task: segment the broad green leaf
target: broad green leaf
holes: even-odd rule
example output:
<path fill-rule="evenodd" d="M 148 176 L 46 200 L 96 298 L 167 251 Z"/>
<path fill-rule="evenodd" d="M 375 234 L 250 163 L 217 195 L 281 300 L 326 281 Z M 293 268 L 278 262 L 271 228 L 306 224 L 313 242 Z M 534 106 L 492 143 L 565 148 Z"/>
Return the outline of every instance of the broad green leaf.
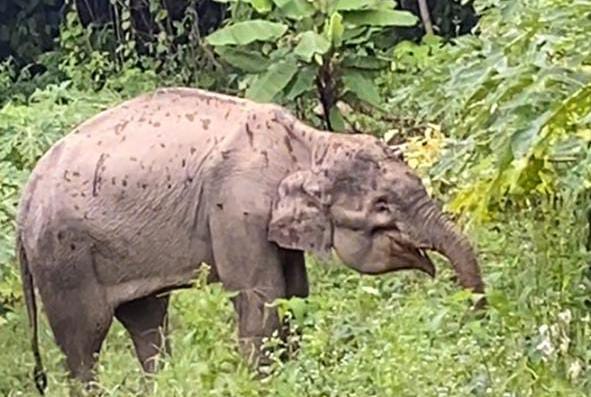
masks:
<path fill-rule="evenodd" d="M 406 11 L 388 10 L 364 10 L 360 11 L 355 11 L 345 12 L 344 15 L 345 22 L 351 24 L 359 26 L 415 26 L 418 20 L 412 13 Z"/>
<path fill-rule="evenodd" d="M 294 54 L 308 62 L 309 62 L 314 54 L 325 54 L 330 48 L 330 42 L 323 36 L 315 32 L 311 31 L 307 31 L 302 34 L 300 40 L 298 44 L 294 50 Z"/>
<path fill-rule="evenodd" d="M 215 52 L 219 54 L 221 58 L 233 66 L 249 73 L 260 73 L 266 71 L 271 61 L 260 53 L 255 51 L 250 51 L 243 48 L 232 46 L 215 46 Z"/>
<path fill-rule="evenodd" d="M 293 50 L 289 47 L 287 46 L 283 46 L 277 48 L 270 53 L 268 55 L 269 59 L 274 62 L 278 62 L 283 60 L 291 54 Z"/>
<path fill-rule="evenodd" d="M 426 34 L 422 39 L 421 38 L 422 42 L 428 46 L 438 46 L 442 45 L 444 41 L 441 36 L 440 36 L 433 34 Z"/>
<path fill-rule="evenodd" d="M 389 9 L 393 9 L 395 5 L 394 1 L 372 0 L 337 0 L 334 6 L 334 10 L 341 11 L 346 11 L 367 10 L 388 8 Z"/>
<path fill-rule="evenodd" d="M 370 34 L 369 35 L 370 29 L 366 28 L 368 27 L 361 26 L 357 27 L 349 27 L 344 30 L 343 36 L 343 40 L 347 42 L 347 44 L 354 43 L 353 40 L 357 39 L 361 42 L 365 41 L 369 38 Z M 359 38 L 362 37 L 362 39 Z"/>
<path fill-rule="evenodd" d="M 314 5 L 310 2 L 306 0 L 272 0 L 275 4 L 282 12 L 286 17 L 296 20 L 300 20 L 312 16 L 316 11 Z"/>
<path fill-rule="evenodd" d="M 345 57 L 342 64 L 344 67 L 371 70 L 380 70 L 385 68 L 389 66 L 390 62 L 386 60 L 378 58 L 374 56 L 368 56 L 352 54 L 352 55 Z"/>
<path fill-rule="evenodd" d="M 337 132 L 341 132 L 345 130 L 345 121 L 338 107 L 337 106 L 333 106 L 329 111 L 329 118 L 332 129 Z"/>
<path fill-rule="evenodd" d="M 273 4 L 271 0 L 250 0 L 250 2 L 255 10 L 260 13 L 268 13 L 272 8 L 272 4 Z"/>
<path fill-rule="evenodd" d="M 380 107 L 382 103 L 378 89 L 372 80 L 359 71 L 353 70 L 347 70 L 342 79 L 346 89 L 350 90 L 352 92 L 360 99 L 372 105 Z"/>
<path fill-rule="evenodd" d="M 287 59 L 271 65 L 267 72 L 259 76 L 246 91 L 246 97 L 259 102 L 269 102 L 287 86 L 297 72 L 298 68 L 297 63 L 294 59 Z"/>
<path fill-rule="evenodd" d="M 292 313 L 295 321 L 301 326 L 303 326 L 308 306 L 306 300 L 302 298 L 297 297 L 289 298 L 289 301 L 287 305 L 289 309 Z"/>
<path fill-rule="evenodd" d="M 314 80 L 316 76 L 316 71 L 314 67 L 306 67 L 300 69 L 297 74 L 291 86 L 286 94 L 286 99 L 290 101 L 295 99 L 304 93 L 315 89 Z"/>
<path fill-rule="evenodd" d="M 216 31 L 206 37 L 206 41 L 210 44 L 215 46 L 226 45 L 245 45 L 257 41 L 272 41 L 278 39 L 287 31 L 288 27 L 284 24 L 266 21 L 259 19 L 254 19 L 248 21 L 240 22 L 227 26 Z"/>
<path fill-rule="evenodd" d="M 336 12 L 331 15 L 329 22 L 327 26 L 327 34 L 328 38 L 334 47 L 340 47 L 343 39 L 344 29 L 343 23 L 343 19 L 342 15 Z"/>

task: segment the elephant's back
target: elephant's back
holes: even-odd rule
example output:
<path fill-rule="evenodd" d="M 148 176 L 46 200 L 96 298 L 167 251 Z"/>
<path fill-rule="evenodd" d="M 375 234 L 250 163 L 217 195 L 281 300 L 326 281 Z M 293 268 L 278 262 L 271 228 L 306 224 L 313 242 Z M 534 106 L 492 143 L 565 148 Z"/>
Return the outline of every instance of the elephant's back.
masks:
<path fill-rule="evenodd" d="M 190 142 L 199 143 L 203 137 L 215 140 L 226 135 L 233 126 L 242 121 L 249 110 L 257 105 L 249 101 L 203 90 L 184 88 L 158 89 L 151 93 L 141 95 L 102 112 L 82 123 L 64 138 L 70 147 L 75 146 L 87 152 L 136 152 L 140 149 L 155 149 L 163 144 L 179 142 Z"/>
<path fill-rule="evenodd" d="M 186 153 L 195 156 L 208 150 L 208 147 L 221 141 L 242 123 L 252 104 L 246 100 L 195 89 L 183 88 L 169 88 L 142 95 L 124 102 L 100 113 L 82 123 L 57 142 L 43 155 L 34 168 L 33 173 L 42 176 L 44 180 L 55 179 L 68 180 L 74 178 L 94 178 L 95 189 L 102 170 L 110 163 L 124 175 L 126 171 L 141 170 L 155 164 L 182 162 Z M 53 184 L 60 184 L 58 180 L 53 180 Z"/>
<path fill-rule="evenodd" d="M 203 182 L 199 178 L 201 169 L 227 135 L 239 128 L 252 104 L 245 100 L 199 90 L 174 88 L 161 90 L 132 99 L 99 114 L 84 122 L 53 145 L 38 162 L 22 193 L 17 225 L 22 229 L 26 228 L 32 236 L 41 236 L 59 224 L 78 223 L 99 239 L 113 234 L 129 240 L 141 229 L 157 238 L 162 230 L 169 232 L 185 225 L 177 225 L 182 221 L 192 225 L 187 215 L 196 214 L 197 208 L 187 207 L 187 202 L 194 206 Z"/>

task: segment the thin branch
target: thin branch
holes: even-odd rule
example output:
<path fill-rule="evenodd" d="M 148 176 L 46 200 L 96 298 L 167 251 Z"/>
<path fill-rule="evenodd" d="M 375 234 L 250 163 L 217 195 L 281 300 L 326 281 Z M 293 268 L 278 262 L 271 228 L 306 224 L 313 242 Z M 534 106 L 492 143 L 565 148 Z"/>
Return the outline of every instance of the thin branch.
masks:
<path fill-rule="evenodd" d="M 99 21 L 97 21 L 97 19 L 94 13 L 93 7 L 91 5 L 88 0 L 84 0 L 84 2 L 89 13 L 91 21 L 96 24 L 98 25 Z"/>
<path fill-rule="evenodd" d="M 218 69 L 224 71 L 225 69 L 222 64 L 217 61 L 214 54 L 207 45 L 201 35 L 199 28 L 199 14 L 197 10 L 197 5 L 195 0 L 192 0 L 188 7 L 189 11 L 193 16 L 191 30 L 189 34 L 189 40 L 195 40 L 197 44 L 201 49 L 206 57 L 213 66 Z M 192 53 L 194 48 L 191 44 Z"/>
<path fill-rule="evenodd" d="M 325 127 L 328 131 L 334 131 L 330 118 L 330 111 L 336 103 L 336 98 L 334 76 L 334 72 L 331 61 L 334 53 L 334 48 L 323 56 L 322 66 L 320 64 L 316 78 L 316 84 L 318 96 L 323 109 L 323 119 Z"/>
<path fill-rule="evenodd" d="M 427 0 L 418 0 L 418 2 L 420 14 L 424 28 L 425 28 L 425 32 L 432 35 L 434 33 L 432 24 L 428 7 Z"/>
<path fill-rule="evenodd" d="M 123 57 L 119 49 L 123 44 L 123 39 L 121 33 L 121 19 L 119 11 L 119 6 L 121 5 L 119 1 L 112 3 L 113 17 L 113 21 L 116 37 L 117 42 L 117 46 L 115 50 L 115 57 L 119 68 L 122 68 L 123 62 L 124 62 Z"/>

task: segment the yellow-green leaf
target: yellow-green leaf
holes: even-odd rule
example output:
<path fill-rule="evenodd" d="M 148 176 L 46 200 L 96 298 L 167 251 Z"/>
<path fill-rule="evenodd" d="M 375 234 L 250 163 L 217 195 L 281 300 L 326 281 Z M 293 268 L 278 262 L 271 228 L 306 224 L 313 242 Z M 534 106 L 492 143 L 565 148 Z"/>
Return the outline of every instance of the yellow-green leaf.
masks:
<path fill-rule="evenodd" d="M 245 45 L 257 41 L 273 41 L 281 37 L 287 31 L 288 27 L 281 23 L 269 22 L 265 20 L 257 19 L 240 22 L 227 26 L 216 31 L 206 37 L 206 41 L 210 44 L 215 46 L 226 45 Z"/>
<path fill-rule="evenodd" d="M 270 0 L 251 0 L 251 3 L 253 7 L 257 12 L 262 13 L 268 13 L 272 8 L 272 1 Z"/>
<path fill-rule="evenodd" d="M 275 63 L 269 68 L 267 72 L 259 76 L 251 85 L 247 90 L 245 94 L 247 98 L 260 102 L 269 102 L 287 86 L 297 72 L 298 69 L 296 61 L 292 59 L 288 59 Z"/>
<path fill-rule="evenodd" d="M 282 12 L 285 16 L 291 19 L 298 20 L 312 16 L 316 11 L 316 9 L 312 3 L 306 0 L 272 0 L 275 4 Z"/>
<path fill-rule="evenodd" d="M 315 32 L 311 31 L 307 31 L 302 34 L 299 42 L 297 46 L 295 47 L 294 52 L 297 56 L 309 62 L 314 54 L 325 54 L 330 48 L 330 42 L 323 36 Z"/>
<path fill-rule="evenodd" d="M 336 12 L 331 15 L 327 28 L 328 38 L 334 47 L 339 47 L 342 42 L 344 30 L 343 19 L 342 15 Z"/>
<path fill-rule="evenodd" d="M 361 26 L 415 26 L 418 20 L 412 13 L 406 11 L 388 10 L 361 10 L 359 11 L 352 11 L 344 13 L 344 19 L 346 23 Z"/>
<path fill-rule="evenodd" d="M 382 101 L 377 87 L 372 80 L 360 72 L 352 70 L 346 73 L 343 77 L 343 82 L 346 88 L 352 92 L 356 96 L 363 101 L 375 106 L 380 106 Z"/>

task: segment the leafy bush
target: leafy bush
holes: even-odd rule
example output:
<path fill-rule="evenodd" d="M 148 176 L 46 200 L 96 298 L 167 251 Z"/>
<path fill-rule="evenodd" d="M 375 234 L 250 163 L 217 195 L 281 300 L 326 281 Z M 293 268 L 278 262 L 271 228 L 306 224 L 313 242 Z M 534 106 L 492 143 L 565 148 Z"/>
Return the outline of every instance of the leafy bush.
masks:
<path fill-rule="evenodd" d="M 111 76 L 115 76 L 129 69 L 137 69 L 154 72 L 167 82 L 181 85 L 194 84 L 204 88 L 211 88 L 215 82 L 222 86 L 224 82 L 223 73 L 218 73 L 218 63 L 203 45 L 198 26 L 198 16 L 195 2 L 190 2 L 184 11 L 180 20 L 173 20 L 169 15 L 168 10 L 156 1 L 150 1 L 144 17 L 150 18 L 155 25 L 153 33 L 148 40 L 139 32 L 131 13 L 134 9 L 132 0 L 119 0 L 114 3 L 113 8 L 114 18 L 111 25 L 83 25 L 79 12 L 74 4 L 69 8 L 60 31 L 59 66 L 60 70 L 81 89 L 100 89 Z"/>
<path fill-rule="evenodd" d="M 409 65 L 419 71 L 413 77 L 393 73 L 388 77 L 390 84 L 390 107 L 396 112 L 418 114 L 421 118 L 440 122 L 451 138 L 447 150 L 431 173 L 441 186 L 458 184 L 460 188 L 450 208 L 459 211 L 467 210 L 485 219 L 491 209 L 510 201 L 524 206 L 528 200 L 549 195 L 580 197 L 590 187 L 591 153 L 588 149 L 591 139 L 591 47 L 587 32 L 591 30 L 591 3 L 562 0 L 530 0 L 519 2 L 502 3 L 499 8 L 489 9 L 481 19 L 479 37 L 465 36 L 442 48 L 432 47 L 425 53 L 425 46 L 408 44 L 397 49 L 399 63 L 407 67 L 416 54 L 421 54 L 426 61 Z"/>
<path fill-rule="evenodd" d="M 394 10 L 395 3 L 391 1 L 335 0 L 312 2 L 301 0 L 255 0 L 247 2 L 231 1 L 234 18 L 228 25 L 210 34 L 206 40 L 226 62 L 240 70 L 240 83 L 245 89 L 245 97 L 264 102 L 273 101 L 285 104 L 301 102 L 302 98 L 318 98 L 323 108 L 325 127 L 330 130 L 344 130 L 345 122 L 338 106 L 339 100 L 352 104 L 361 101 L 379 108 L 383 101 L 373 79 L 377 72 L 388 66 L 388 45 L 380 45 L 380 38 L 384 33 L 384 28 L 391 26 L 411 26 L 416 24 L 417 18 L 407 12 Z"/>
<path fill-rule="evenodd" d="M 0 3 L 0 62 L 9 57 L 14 57 L 20 65 L 25 65 L 35 60 L 40 54 L 51 49 L 53 45 L 53 39 L 57 32 L 61 18 L 61 5 L 59 0 L 27 0 L 15 1 L 5 0 Z"/>

